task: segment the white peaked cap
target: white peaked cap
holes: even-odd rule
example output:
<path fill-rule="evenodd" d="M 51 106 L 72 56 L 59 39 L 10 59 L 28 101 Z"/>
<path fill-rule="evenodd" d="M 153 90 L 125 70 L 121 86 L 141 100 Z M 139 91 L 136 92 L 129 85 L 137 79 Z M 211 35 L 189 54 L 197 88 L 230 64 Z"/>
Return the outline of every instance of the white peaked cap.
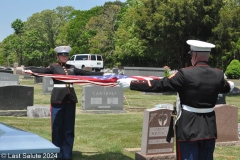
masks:
<path fill-rule="evenodd" d="M 69 53 L 70 52 L 72 48 L 69 46 L 59 46 L 55 48 L 54 51 L 58 53 Z"/>
<path fill-rule="evenodd" d="M 210 43 L 205 42 L 197 40 L 188 40 L 186 41 L 188 45 L 190 45 L 191 50 L 194 51 L 205 51 L 210 52 L 211 50 L 211 48 L 215 48 L 215 45 Z"/>

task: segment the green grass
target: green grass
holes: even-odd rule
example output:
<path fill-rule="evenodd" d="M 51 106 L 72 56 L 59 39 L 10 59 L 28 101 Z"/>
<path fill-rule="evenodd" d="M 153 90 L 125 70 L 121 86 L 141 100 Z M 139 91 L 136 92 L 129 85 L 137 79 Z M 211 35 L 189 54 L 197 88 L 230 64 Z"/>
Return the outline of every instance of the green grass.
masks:
<path fill-rule="evenodd" d="M 127 100 L 124 100 L 124 108 L 128 113 L 116 114 L 99 114 L 81 113 L 81 96 L 82 86 L 75 85 L 75 89 L 78 97 L 79 102 L 77 105 L 77 110 L 75 124 L 75 139 L 73 151 L 73 160 L 133 160 L 135 157 L 135 152 L 127 152 L 124 148 L 140 148 L 141 146 L 142 127 L 143 117 L 143 110 L 146 108 L 151 108 L 155 105 L 161 103 L 172 103 L 176 100 L 176 95 L 146 95 L 141 92 L 126 90 L 123 92 Z M 51 141 L 50 130 L 50 118 L 39 118 L 17 117 L 5 117 L 0 117 L 0 122 L 31 132 L 35 133 Z M 240 160 L 240 146 L 225 146 L 223 147 L 217 146 L 214 155 L 214 159 L 221 160 Z M 48 106 L 50 101 L 50 94 L 42 94 L 42 84 L 33 84 L 33 80 L 28 80 L 22 79 L 21 85 L 25 85 L 34 86 L 34 105 L 41 104 Z M 238 106 L 240 106 L 240 96 L 227 96 L 226 98 L 227 104 Z M 238 109 L 238 115 L 240 112 Z M 239 123 L 240 119 L 238 119 Z"/>

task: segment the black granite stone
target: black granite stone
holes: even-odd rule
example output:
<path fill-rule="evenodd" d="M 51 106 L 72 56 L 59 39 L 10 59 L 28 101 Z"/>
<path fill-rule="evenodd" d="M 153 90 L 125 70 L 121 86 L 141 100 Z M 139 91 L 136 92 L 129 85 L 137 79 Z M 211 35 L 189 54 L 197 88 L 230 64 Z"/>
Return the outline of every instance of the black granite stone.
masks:
<path fill-rule="evenodd" d="M 219 94 L 218 97 L 216 105 L 217 104 L 226 104 L 226 94 Z"/>
<path fill-rule="evenodd" d="M 27 109 L 27 106 L 33 106 L 34 90 L 34 88 L 29 86 L 11 85 L 13 86 L 4 86 L 0 87 L 0 110 L 23 110 Z"/>

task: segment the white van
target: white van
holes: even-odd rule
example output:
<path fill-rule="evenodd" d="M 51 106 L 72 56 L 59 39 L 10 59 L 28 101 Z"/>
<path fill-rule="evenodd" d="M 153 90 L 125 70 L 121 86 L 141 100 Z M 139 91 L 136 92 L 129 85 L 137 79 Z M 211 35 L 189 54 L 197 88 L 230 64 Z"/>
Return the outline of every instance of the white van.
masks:
<path fill-rule="evenodd" d="M 93 69 L 91 70 L 100 71 L 102 68 L 103 70 L 103 59 L 101 55 L 97 54 L 75 54 L 77 55 L 73 55 L 67 62 L 67 64 L 69 64 L 73 65 L 78 68 L 83 69 L 85 67 L 90 67 Z"/>

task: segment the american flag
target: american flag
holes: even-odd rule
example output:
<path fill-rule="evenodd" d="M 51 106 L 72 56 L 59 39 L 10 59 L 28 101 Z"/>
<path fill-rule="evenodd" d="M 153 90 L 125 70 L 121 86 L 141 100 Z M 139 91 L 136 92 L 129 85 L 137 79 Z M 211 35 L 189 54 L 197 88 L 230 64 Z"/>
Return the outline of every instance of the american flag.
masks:
<path fill-rule="evenodd" d="M 49 77 L 56 80 L 62 81 L 67 83 L 82 84 L 80 85 L 88 84 L 92 84 L 100 86 L 117 86 L 117 80 L 123 78 L 130 78 L 138 80 L 151 80 L 156 79 L 156 80 L 160 79 L 160 77 L 150 76 L 130 76 L 114 74 L 110 74 L 101 76 L 84 76 L 70 75 L 52 74 L 32 73 L 34 72 L 28 73 L 30 72 L 24 72 L 27 74 L 31 74 L 35 76 L 38 76 Z"/>

